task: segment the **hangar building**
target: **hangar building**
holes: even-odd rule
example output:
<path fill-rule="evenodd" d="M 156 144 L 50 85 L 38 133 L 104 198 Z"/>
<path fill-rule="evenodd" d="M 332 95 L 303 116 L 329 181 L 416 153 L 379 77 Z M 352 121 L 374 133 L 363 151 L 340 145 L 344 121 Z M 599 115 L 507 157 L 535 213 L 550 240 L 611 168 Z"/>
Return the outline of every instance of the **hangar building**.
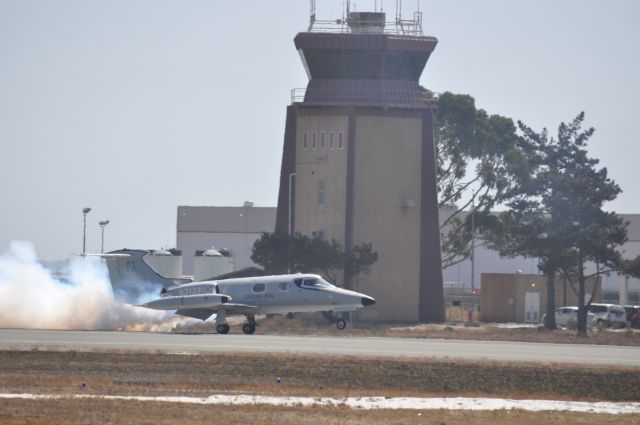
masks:
<path fill-rule="evenodd" d="M 250 202 L 246 202 L 242 207 L 183 206 L 177 208 L 177 249 L 182 252 L 182 274 L 189 275 L 194 275 L 194 264 L 200 260 L 194 259 L 197 253 L 201 255 L 206 251 L 212 248 L 229 250 L 235 260 L 235 270 L 256 265 L 250 260 L 252 246 L 263 232 L 273 232 L 275 227 L 276 211 L 275 207 L 257 207 Z"/>

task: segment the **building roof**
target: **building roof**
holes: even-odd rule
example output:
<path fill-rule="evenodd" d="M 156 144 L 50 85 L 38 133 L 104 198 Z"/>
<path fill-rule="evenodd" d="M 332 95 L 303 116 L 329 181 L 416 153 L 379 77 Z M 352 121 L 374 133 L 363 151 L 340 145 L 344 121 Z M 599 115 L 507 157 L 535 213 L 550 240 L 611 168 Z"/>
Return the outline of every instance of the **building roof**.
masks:
<path fill-rule="evenodd" d="M 177 232 L 227 233 L 250 233 L 273 232 L 275 228 L 276 214 L 276 207 L 221 207 L 199 206 L 178 206 L 177 219 Z"/>
<path fill-rule="evenodd" d="M 640 214 L 619 214 L 620 217 L 625 221 L 629 223 L 627 230 L 628 240 L 630 242 L 640 242 Z M 448 217 L 456 211 L 456 209 L 451 207 L 441 207 L 439 210 L 440 225 L 442 225 L 446 219 Z M 468 215 L 468 211 L 462 211 L 459 218 L 463 219 Z"/>

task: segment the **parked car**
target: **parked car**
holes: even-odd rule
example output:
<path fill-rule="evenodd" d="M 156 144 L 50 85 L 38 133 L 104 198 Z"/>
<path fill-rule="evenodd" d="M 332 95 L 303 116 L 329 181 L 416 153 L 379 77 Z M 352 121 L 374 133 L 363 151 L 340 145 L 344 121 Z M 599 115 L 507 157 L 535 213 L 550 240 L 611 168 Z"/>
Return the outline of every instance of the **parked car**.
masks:
<path fill-rule="evenodd" d="M 596 324 L 601 327 L 618 327 L 622 328 L 627 326 L 627 314 L 625 310 L 622 306 L 614 304 L 598 304 L 594 303 L 589 306 L 589 311 L 595 315 Z"/>
<path fill-rule="evenodd" d="M 640 328 L 640 306 L 636 305 L 635 306 L 631 305 L 626 305 L 622 307 L 626 310 L 626 319 L 631 327 Z"/>
<path fill-rule="evenodd" d="M 555 311 L 555 316 L 556 326 L 561 327 L 568 327 L 575 328 L 577 325 L 577 318 L 578 306 L 567 306 L 559 308 Z M 587 326 L 595 325 L 595 316 L 592 312 L 587 312 Z M 547 323 L 546 320 L 547 318 L 545 313 L 542 318 L 542 322 L 546 327 Z"/>

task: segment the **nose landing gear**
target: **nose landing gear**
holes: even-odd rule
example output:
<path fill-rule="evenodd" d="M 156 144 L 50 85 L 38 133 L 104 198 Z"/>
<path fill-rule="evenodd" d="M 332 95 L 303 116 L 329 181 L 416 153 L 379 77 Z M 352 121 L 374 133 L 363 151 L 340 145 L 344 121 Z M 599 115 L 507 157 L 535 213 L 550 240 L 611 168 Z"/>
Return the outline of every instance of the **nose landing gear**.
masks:
<path fill-rule="evenodd" d="M 216 316 L 216 331 L 220 334 L 228 334 L 230 328 L 226 321 L 226 312 L 223 310 L 219 310 Z"/>

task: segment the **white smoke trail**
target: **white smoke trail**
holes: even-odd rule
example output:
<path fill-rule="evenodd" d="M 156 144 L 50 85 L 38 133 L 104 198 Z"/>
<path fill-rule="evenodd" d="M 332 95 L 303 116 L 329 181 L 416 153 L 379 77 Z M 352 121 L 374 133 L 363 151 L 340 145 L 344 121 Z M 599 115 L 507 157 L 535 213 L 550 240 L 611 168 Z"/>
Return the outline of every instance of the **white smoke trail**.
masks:
<path fill-rule="evenodd" d="M 0 328 L 54 329 L 69 330 L 117 330 L 168 331 L 185 319 L 173 316 L 173 313 L 150 310 L 118 302 L 114 298 L 112 288 L 107 275 L 106 268 L 99 258 L 80 257 L 71 261 L 68 269 L 69 277 L 68 282 L 52 278 L 50 271 L 38 263 L 33 245 L 29 242 L 14 241 L 7 252 L 0 256 Z"/>

